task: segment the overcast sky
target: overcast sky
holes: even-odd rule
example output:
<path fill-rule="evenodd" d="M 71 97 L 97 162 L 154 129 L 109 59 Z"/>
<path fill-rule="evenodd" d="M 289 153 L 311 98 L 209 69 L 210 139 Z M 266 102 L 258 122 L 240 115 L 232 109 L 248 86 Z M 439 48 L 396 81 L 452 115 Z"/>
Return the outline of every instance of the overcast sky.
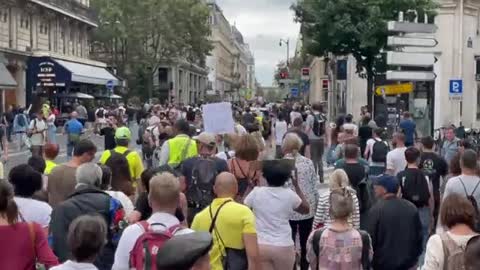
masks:
<path fill-rule="evenodd" d="M 280 61 L 285 60 L 287 51 L 285 46 L 280 47 L 279 42 L 280 38 L 285 39 L 290 38 L 290 57 L 294 53 L 300 26 L 293 22 L 293 12 L 289 9 L 294 0 L 217 0 L 217 3 L 223 11 L 226 17 L 233 26 L 234 22 L 236 26 L 242 33 L 246 42 L 249 43 L 251 49 L 254 54 L 256 63 L 256 72 L 257 80 L 264 86 L 271 86 L 273 81 L 273 76 L 276 64 Z"/>

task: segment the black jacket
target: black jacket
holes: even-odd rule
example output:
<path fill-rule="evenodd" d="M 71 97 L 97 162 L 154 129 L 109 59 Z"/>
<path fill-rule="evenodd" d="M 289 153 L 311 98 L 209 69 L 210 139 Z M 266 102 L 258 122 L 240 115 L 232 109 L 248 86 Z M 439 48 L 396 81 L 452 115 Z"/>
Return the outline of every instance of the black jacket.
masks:
<path fill-rule="evenodd" d="M 79 187 L 67 199 L 56 207 L 52 213 L 51 222 L 49 227 L 51 244 L 54 252 L 57 256 L 59 261 L 63 262 L 72 258 L 67 241 L 68 230 L 69 226 L 75 218 L 84 215 L 93 215 L 97 214 L 103 216 L 108 226 L 108 242 L 101 253 L 97 258 L 94 264 L 100 269 L 111 269 L 113 262 L 116 245 L 112 238 L 113 233 L 111 229 L 113 221 L 111 210 L 112 198 L 106 193 L 94 187 Z"/>
<path fill-rule="evenodd" d="M 422 226 L 417 208 L 411 203 L 403 199 L 395 198 L 388 198 L 390 199 L 380 200 L 369 210 L 367 221 L 367 230 L 371 236 L 374 255 L 372 264 L 374 270 L 404 270 L 409 269 L 417 263 L 418 259 L 422 252 Z"/>

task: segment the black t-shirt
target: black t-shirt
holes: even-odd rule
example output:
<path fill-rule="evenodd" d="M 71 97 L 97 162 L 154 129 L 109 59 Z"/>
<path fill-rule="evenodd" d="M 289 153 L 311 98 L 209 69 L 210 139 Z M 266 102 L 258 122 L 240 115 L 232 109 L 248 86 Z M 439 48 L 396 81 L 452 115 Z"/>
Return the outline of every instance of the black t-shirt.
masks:
<path fill-rule="evenodd" d="M 303 144 L 300 150 L 300 154 L 304 156 L 305 154 L 305 150 L 306 146 L 310 145 L 309 138 L 307 134 L 305 132 L 297 130 L 292 130 L 288 132 L 287 131 L 287 135 L 289 133 L 294 133 L 298 135 L 302 141 Z"/>
<path fill-rule="evenodd" d="M 192 171 L 194 167 L 196 161 L 200 159 L 200 157 L 194 157 L 189 159 L 188 159 L 183 162 L 181 168 L 182 174 L 185 178 L 186 183 L 187 187 L 190 185 L 192 176 Z M 220 172 L 225 172 L 229 171 L 227 162 L 225 160 L 215 157 L 211 158 L 214 160 L 216 164 L 217 174 L 222 173 Z"/>
<path fill-rule="evenodd" d="M 364 125 L 359 128 L 358 133 L 360 144 L 360 145 L 362 156 L 365 151 L 366 145 L 368 139 L 372 138 L 372 128 L 366 125 Z"/>
<path fill-rule="evenodd" d="M 116 147 L 115 136 L 115 129 L 111 127 L 105 127 L 100 130 L 100 135 L 103 136 L 104 136 L 104 140 L 105 150 L 111 150 L 115 148 Z"/>
<path fill-rule="evenodd" d="M 362 165 L 358 163 L 345 163 L 342 169 L 345 171 L 348 176 L 350 183 L 350 185 L 354 187 L 358 185 L 366 176 L 365 167 Z"/>
<path fill-rule="evenodd" d="M 135 205 L 135 210 L 140 212 L 141 214 L 141 219 L 139 220 L 145 220 L 149 218 L 152 214 L 152 209 L 149 204 L 148 201 L 148 195 L 145 191 L 139 195 Z M 182 211 L 180 207 L 178 207 L 175 213 L 175 215 L 180 222 L 184 222 L 185 218 Z"/>
<path fill-rule="evenodd" d="M 439 192 L 440 184 L 440 176 L 446 176 L 448 172 L 448 165 L 446 161 L 442 157 L 435 153 L 431 152 L 426 152 L 421 154 L 420 160 L 419 167 L 424 173 L 424 174 L 428 176 L 432 183 L 434 193 L 435 192 Z"/>

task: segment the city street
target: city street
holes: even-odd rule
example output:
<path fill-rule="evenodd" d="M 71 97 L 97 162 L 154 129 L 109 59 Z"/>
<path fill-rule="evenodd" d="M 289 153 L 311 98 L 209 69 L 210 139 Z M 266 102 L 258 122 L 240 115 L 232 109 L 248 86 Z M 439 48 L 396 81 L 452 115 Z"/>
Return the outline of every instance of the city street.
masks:
<path fill-rule="evenodd" d="M 26 150 L 18 151 L 17 142 L 15 139 L 15 136 L 12 136 L 13 142 L 9 144 L 9 157 L 5 167 L 5 177 L 7 177 L 10 169 L 18 165 L 26 163 L 28 159 L 31 155 L 30 151 Z M 57 142 L 60 147 L 60 153 L 55 161 L 58 165 L 67 161 L 66 150 L 66 136 L 59 133 L 57 136 Z M 97 155 L 96 153 L 97 162 L 104 149 L 104 137 L 94 134 L 89 130 L 84 136 L 84 138 L 87 138 L 93 141 L 98 148 Z M 136 143 L 138 131 L 138 125 L 135 123 L 130 126 L 132 133 L 132 140 L 130 146 L 131 149 L 135 149 L 140 150 Z"/>

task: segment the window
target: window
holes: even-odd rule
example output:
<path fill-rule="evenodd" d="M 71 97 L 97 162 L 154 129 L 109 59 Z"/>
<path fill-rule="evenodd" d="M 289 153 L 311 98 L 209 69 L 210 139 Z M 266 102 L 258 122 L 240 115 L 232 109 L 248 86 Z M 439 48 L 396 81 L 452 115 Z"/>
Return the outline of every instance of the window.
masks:
<path fill-rule="evenodd" d="M 41 34 L 47 35 L 48 33 L 48 28 L 49 30 L 48 23 L 44 22 L 41 22 L 39 28 L 40 35 Z"/>
<path fill-rule="evenodd" d="M 476 119 L 479 120 L 480 120 L 480 85 L 477 85 L 477 103 L 476 108 L 477 106 L 476 115 Z"/>
<path fill-rule="evenodd" d="M 0 21 L 6 23 L 8 20 L 8 13 L 9 13 L 7 9 L 3 10 L 0 10 Z"/>
<path fill-rule="evenodd" d="M 20 27 L 22 28 L 29 29 L 30 22 L 29 21 L 28 15 L 21 15 L 20 20 Z"/>

